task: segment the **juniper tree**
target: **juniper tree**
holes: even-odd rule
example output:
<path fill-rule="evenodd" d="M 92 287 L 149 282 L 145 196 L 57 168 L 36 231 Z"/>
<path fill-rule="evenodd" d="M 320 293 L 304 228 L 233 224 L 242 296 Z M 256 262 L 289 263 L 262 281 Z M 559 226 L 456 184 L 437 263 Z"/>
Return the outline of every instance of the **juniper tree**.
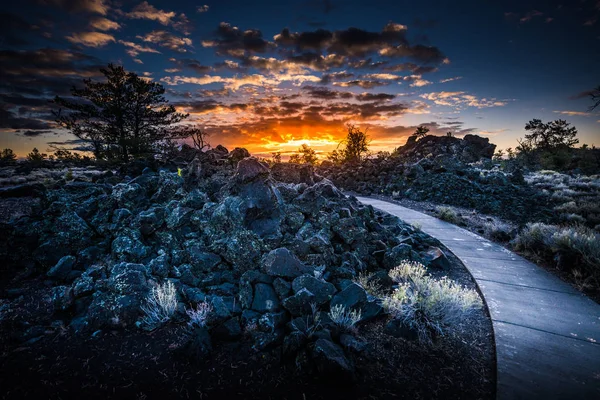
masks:
<path fill-rule="evenodd" d="M 54 102 L 61 107 L 55 114 L 57 123 L 64 128 L 68 129 L 77 137 L 91 143 L 95 155 L 97 159 L 113 158 L 115 151 L 121 160 L 126 161 L 132 156 L 153 152 L 161 142 L 181 137 L 181 132 L 171 128 L 189 115 L 176 112 L 164 97 L 165 88 L 158 83 L 141 78 L 135 73 L 126 71 L 123 67 L 109 64 L 108 68 L 100 70 L 107 79 L 103 82 L 94 82 L 90 79 L 84 79 L 84 88 L 71 88 L 72 98 L 55 97 Z M 70 110 L 64 114 L 63 109 Z"/>

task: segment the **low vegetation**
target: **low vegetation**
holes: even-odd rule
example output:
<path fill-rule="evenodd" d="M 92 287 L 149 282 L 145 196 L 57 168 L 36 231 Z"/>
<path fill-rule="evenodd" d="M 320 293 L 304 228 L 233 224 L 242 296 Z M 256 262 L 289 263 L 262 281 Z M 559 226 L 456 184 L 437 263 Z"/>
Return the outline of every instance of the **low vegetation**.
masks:
<path fill-rule="evenodd" d="M 482 302 L 477 292 L 473 290 L 469 290 L 453 282 L 446 277 L 440 278 L 434 278 L 428 275 L 424 266 L 420 263 L 406 261 L 390 271 L 389 276 L 398 285 L 391 295 L 385 296 L 383 304 L 389 314 L 417 333 L 419 340 L 426 343 L 431 342 L 433 336 L 446 334 L 447 330 L 464 320 L 472 311 L 481 307 Z"/>
<path fill-rule="evenodd" d="M 355 326 L 361 319 L 362 315 L 361 310 L 347 310 L 345 306 L 341 305 L 336 305 L 331 307 L 328 315 L 333 322 L 335 324 L 344 331 L 349 331 L 351 332 L 355 330 Z"/>
<path fill-rule="evenodd" d="M 141 321 L 143 326 L 153 329 L 169 321 L 175 313 L 177 306 L 177 293 L 174 284 L 170 281 L 166 281 L 166 282 L 157 286 L 153 287 L 146 300 L 146 304 L 141 307 L 145 315 Z"/>
<path fill-rule="evenodd" d="M 569 274 L 578 286 L 582 289 L 598 288 L 600 284 L 600 233 L 584 226 L 560 226 L 541 223 L 530 223 L 519 233 L 512 243 L 515 249 L 529 253 L 542 260 L 552 264 Z"/>

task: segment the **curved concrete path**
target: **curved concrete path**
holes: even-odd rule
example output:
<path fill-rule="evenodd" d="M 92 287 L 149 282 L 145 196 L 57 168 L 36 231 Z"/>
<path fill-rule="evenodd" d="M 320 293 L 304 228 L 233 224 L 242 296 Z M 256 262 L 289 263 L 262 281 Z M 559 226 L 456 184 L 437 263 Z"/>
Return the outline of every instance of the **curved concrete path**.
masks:
<path fill-rule="evenodd" d="M 438 239 L 462 261 L 475 279 L 488 305 L 494 330 L 497 356 L 497 399 L 600 399 L 600 306 L 551 274 L 504 248 L 464 229 L 419 212 L 392 203 L 370 198 L 358 197 L 359 201 L 396 216 L 411 224 L 419 224 L 424 232 Z"/>

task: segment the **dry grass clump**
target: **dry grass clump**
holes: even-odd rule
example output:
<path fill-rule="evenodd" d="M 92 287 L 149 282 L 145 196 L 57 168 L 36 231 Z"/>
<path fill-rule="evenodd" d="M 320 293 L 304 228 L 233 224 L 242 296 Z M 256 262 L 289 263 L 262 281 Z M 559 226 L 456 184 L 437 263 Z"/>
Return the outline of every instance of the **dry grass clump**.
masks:
<path fill-rule="evenodd" d="M 207 320 L 209 316 L 213 309 L 212 305 L 207 302 L 200 302 L 194 307 L 185 311 L 190 319 L 188 322 L 188 326 L 191 328 L 198 327 L 202 327 L 206 326 Z"/>
<path fill-rule="evenodd" d="M 345 306 L 341 305 L 336 305 L 330 308 L 328 315 L 334 324 L 335 324 L 341 329 L 345 331 L 351 332 L 355 332 L 355 326 L 360 320 L 362 316 L 361 310 L 347 310 Z"/>
<path fill-rule="evenodd" d="M 145 315 L 142 320 L 143 324 L 149 327 L 154 328 L 170 320 L 176 311 L 177 305 L 176 290 L 174 285 L 171 281 L 167 281 L 153 288 L 146 300 L 146 304 L 141 307 L 141 308 Z"/>
<path fill-rule="evenodd" d="M 454 326 L 482 305 L 482 301 L 476 291 L 467 289 L 457 284 L 445 277 L 437 279 L 426 274 L 425 267 L 419 263 L 406 261 L 390 271 L 389 276 L 399 285 L 391 294 L 384 297 L 383 304 L 387 312 L 407 326 L 416 331 L 421 342 L 430 343 L 433 335 L 444 335 L 450 327 Z"/>

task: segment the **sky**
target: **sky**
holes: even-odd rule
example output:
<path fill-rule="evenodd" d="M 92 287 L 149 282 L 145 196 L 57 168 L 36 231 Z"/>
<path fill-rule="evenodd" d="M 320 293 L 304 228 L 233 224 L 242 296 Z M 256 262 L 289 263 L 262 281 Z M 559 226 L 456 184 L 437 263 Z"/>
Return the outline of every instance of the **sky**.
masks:
<path fill-rule="evenodd" d="M 547 121 L 563 118 L 578 128 L 580 143 L 600 146 L 600 108 L 589 112 L 591 90 L 600 85 L 600 0 L 525 1 L 393 1 L 313 0 L 281 1 L 81 0 L 19 0 L 0 4 L 0 148 L 11 148 L 22 157 L 34 147 L 49 152 L 52 146 L 79 149 L 83 144 L 70 133 L 57 127 L 49 100 L 58 95 L 68 98 L 71 86 L 83 87 L 83 79 L 101 80 L 100 68 L 113 62 L 165 86 L 167 99 L 180 111 L 191 114 L 186 123 L 196 123 L 209 132 L 212 146 L 244 147 L 259 157 L 280 151 L 285 157 L 306 142 L 322 156 L 335 148 L 346 135 L 348 123 L 368 131 L 371 151 L 391 150 L 403 144 L 418 125 L 426 125 L 433 134 L 445 135 L 449 131 L 459 137 L 470 133 L 487 137 L 500 148 L 515 147 L 527 121 L 537 118 Z"/>

